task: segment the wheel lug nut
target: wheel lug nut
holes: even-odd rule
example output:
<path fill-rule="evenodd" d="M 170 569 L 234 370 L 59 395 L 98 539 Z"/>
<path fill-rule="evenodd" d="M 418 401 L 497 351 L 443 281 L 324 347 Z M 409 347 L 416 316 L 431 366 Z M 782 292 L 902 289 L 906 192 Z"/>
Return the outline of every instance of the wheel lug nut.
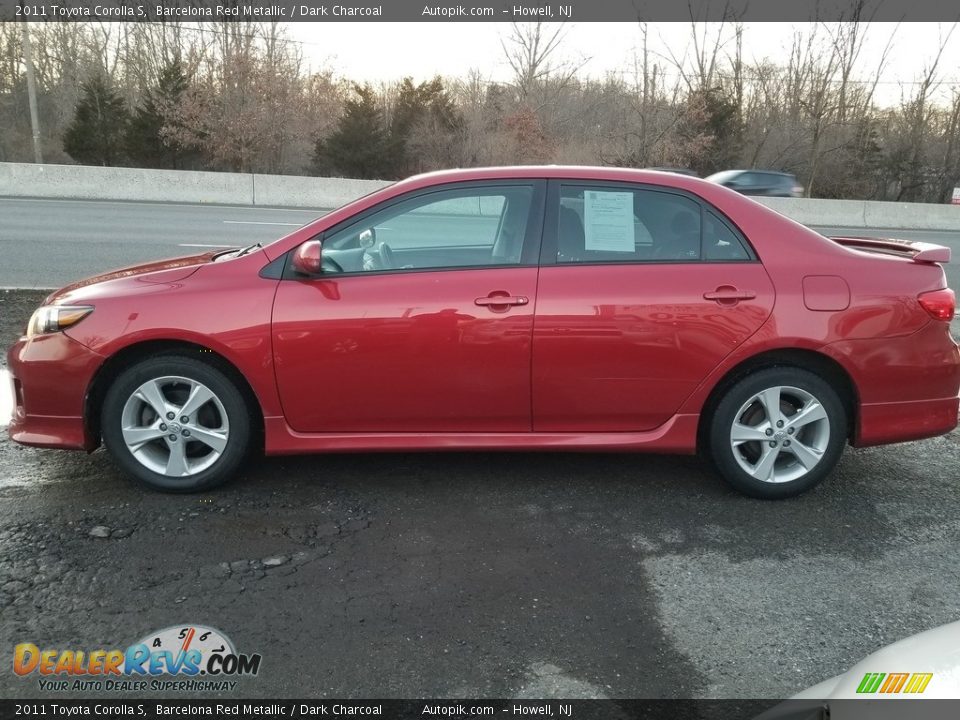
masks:
<path fill-rule="evenodd" d="M 182 435 L 185 437 L 189 437 L 190 435 L 190 430 L 186 429 L 185 428 L 182 432 Z"/>
<path fill-rule="evenodd" d="M 180 421 L 185 424 L 189 422 L 189 417 L 185 415 L 183 416 L 181 416 Z"/>
<path fill-rule="evenodd" d="M 782 428 L 784 424 L 784 423 L 782 420 L 778 420 L 777 423 L 776 422 L 778 428 Z"/>
<path fill-rule="evenodd" d="M 167 430 L 167 426 L 165 423 L 161 423 L 158 428 L 162 431 L 166 431 Z"/>
<path fill-rule="evenodd" d="M 768 443 L 771 448 L 775 448 L 777 446 L 777 442 L 773 441 L 772 441 Z"/>
<path fill-rule="evenodd" d="M 790 440 L 785 440 L 784 443 L 785 446 L 790 446 L 791 442 Z"/>
<path fill-rule="evenodd" d="M 788 429 L 788 434 L 794 434 L 795 430 L 795 429 L 791 427 L 791 428 Z"/>
<path fill-rule="evenodd" d="M 169 437 L 170 441 L 176 442 L 175 441 L 177 440 L 177 436 L 174 434 L 170 434 Z"/>
<path fill-rule="evenodd" d="M 175 413 L 171 412 L 167 412 L 169 413 L 166 413 L 166 418 L 169 420 L 173 420 L 175 417 Z"/>
<path fill-rule="evenodd" d="M 767 436 L 771 436 L 773 435 L 773 431 L 771 428 L 767 428 L 769 429 L 766 429 L 765 433 Z"/>

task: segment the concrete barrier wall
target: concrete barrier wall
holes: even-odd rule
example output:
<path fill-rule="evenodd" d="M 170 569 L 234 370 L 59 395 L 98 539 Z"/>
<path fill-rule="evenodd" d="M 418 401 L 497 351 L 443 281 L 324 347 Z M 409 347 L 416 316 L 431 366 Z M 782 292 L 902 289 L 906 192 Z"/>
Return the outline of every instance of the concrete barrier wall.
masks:
<path fill-rule="evenodd" d="M 255 174 L 251 176 L 239 176 L 252 178 L 252 198 L 247 204 L 277 207 L 297 207 L 331 209 L 345 204 L 357 198 L 391 184 L 385 181 L 333 178 L 304 177 Z"/>
<path fill-rule="evenodd" d="M 763 204 L 803 224 L 822 227 L 879 228 L 951 231 L 960 231 L 960 205 L 911 203 L 793 198 L 756 198 Z"/>
<path fill-rule="evenodd" d="M 251 175 L 209 172 L 190 172 L 87 166 L 43 165 L 12 163 L 0 163 L 0 196 L 170 202 L 227 204 L 252 204 Z"/>
<path fill-rule="evenodd" d="M 12 163 L 0 163 L 0 196 L 21 197 L 226 204 L 231 205 L 331 209 L 390 184 L 384 181 L 247 174 Z M 912 229 L 960 232 L 960 205 L 947 205 L 792 198 L 761 198 L 764 204 L 804 224 L 823 227 Z"/>
<path fill-rule="evenodd" d="M 0 163 L 0 196 L 19 197 L 226 204 L 247 206 L 254 205 L 327 209 L 337 207 L 390 183 L 383 181 L 190 171 L 14 163 Z"/>

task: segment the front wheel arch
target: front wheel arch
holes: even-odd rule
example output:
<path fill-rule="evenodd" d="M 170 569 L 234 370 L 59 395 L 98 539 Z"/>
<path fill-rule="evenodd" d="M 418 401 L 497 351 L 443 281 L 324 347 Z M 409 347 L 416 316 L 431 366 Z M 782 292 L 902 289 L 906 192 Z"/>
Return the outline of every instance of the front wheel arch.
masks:
<path fill-rule="evenodd" d="M 102 443 L 101 415 L 103 404 L 107 391 L 116 378 L 126 369 L 145 359 L 164 355 L 190 357 L 206 363 L 227 375 L 236 385 L 242 396 L 250 417 L 257 451 L 262 451 L 264 432 L 264 414 L 258 398 L 243 374 L 223 355 L 201 345 L 184 341 L 162 340 L 151 340 L 133 344 L 123 348 L 109 357 L 98 369 L 87 390 L 84 402 L 84 424 L 88 450 L 95 450 Z"/>
<path fill-rule="evenodd" d="M 763 352 L 743 360 L 727 372 L 715 385 L 704 404 L 699 416 L 697 439 L 697 452 L 705 456 L 709 454 L 709 430 L 713 415 L 720 401 L 729 389 L 745 377 L 760 370 L 779 367 L 791 367 L 812 372 L 830 384 L 840 397 L 845 409 L 848 422 L 846 433 L 848 440 L 854 437 L 859 420 L 859 394 L 855 383 L 845 368 L 835 360 L 819 352 L 803 349 L 785 348 Z"/>

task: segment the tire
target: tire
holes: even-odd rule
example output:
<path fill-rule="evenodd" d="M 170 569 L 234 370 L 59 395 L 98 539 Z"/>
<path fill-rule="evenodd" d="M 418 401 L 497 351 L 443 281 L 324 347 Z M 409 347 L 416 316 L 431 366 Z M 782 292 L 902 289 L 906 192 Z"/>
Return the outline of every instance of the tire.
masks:
<path fill-rule="evenodd" d="M 171 493 L 186 493 L 207 490 L 228 481 L 244 460 L 251 436 L 251 423 L 248 409 L 240 391 L 226 375 L 211 365 L 192 358 L 176 355 L 164 355 L 137 363 L 121 373 L 107 390 L 102 408 L 101 425 L 104 444 L 116 463 L 124 473 L 151 489 Z"/>
<path fill-rule="evenodd" d="M 848 418 L 840 397 L 830 384 L 814 373 L 795 367 L 777 367 L 757 371 L 738 381 L 721 398 L 710 419 L 708 452 L 715 467 L 726 481 L 743 494 L 760 499 L 780 499 L 800 495 L 822 481 L 835 467 L 844 449 L 848 433 Z M 774 408 L 772 418 L 768 406 Z"/>

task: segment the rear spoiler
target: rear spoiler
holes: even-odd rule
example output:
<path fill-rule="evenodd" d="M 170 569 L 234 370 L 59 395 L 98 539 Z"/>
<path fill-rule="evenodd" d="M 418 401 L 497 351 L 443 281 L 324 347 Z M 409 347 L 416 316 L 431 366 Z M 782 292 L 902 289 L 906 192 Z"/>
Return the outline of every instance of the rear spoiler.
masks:
<path fill-rule="evenodd" d="M 918 241 L 857 237 L 830 237 L 831 240 L 841 245 L 854 249 L 906 258 L 919 263 L 949 263 L 951 259 L 951 247 Z"/>

